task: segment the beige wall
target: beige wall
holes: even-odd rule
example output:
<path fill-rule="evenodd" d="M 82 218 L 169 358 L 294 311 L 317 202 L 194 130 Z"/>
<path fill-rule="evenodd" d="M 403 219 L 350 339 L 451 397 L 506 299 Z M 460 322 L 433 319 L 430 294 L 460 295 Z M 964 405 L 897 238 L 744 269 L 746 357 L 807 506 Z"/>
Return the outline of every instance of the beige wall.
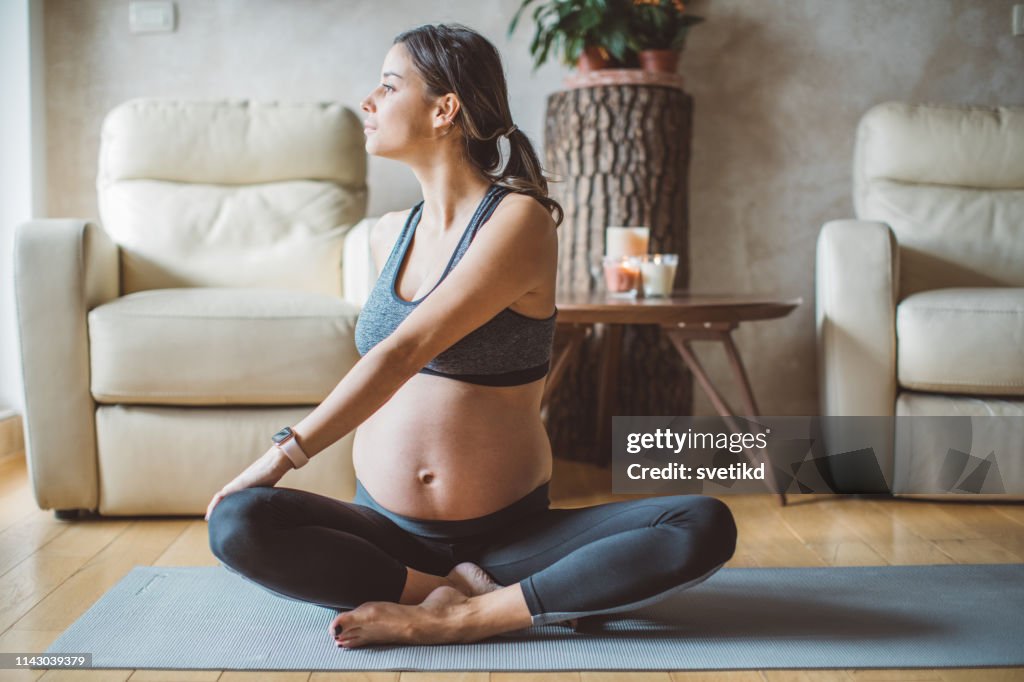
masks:
<path fill-rule="evenodd" d="M 696 102 L 691 184 L 691 281 L 696 289 L 802 295 L 805 304 L 789 318 L 746 326 L 737 337 L 765 415 L 817 414 L 814 356 L 813 269 L 815 239 L 823 221 L 852 216 L 850 171 L 854 128 L 861 113 L 878 102 L 892 100 L 1024 105 L 1024 40 L 1010 34 L 1011 0 L 703 0 L 690 5 L 709 20 L 694 30 L 681 68 Z M 546 99 L 568 71 L 551 63 L 533 73 L 528 48 L 533 28 L 523 24 L 511 41 L 504 34 L 519 0 L 422 2 L 413 0 L 177 0 L 180 24 L 174 34 L 129 34 L 127 0 L 46 0 L 48 216 L 97 217 L 94 187 L 99 125 L 105 112 L 127 98 L 145 96 L 336 99 L 354 107 L 375 84 L 383 57 L 397 32 L 422 23 L 460 21 L 488 36 L 505 56 L 514 120 L 540 146 Z M 371 215 L 410 206 L 419 199 L 419 185 L 403 165 L 370 158 Z M 710 371 L 728 379 L 725 360 L 710 349 L 705 354 Z M 697 413 L 710 414 L 708 402 L 699 399 Z"/>

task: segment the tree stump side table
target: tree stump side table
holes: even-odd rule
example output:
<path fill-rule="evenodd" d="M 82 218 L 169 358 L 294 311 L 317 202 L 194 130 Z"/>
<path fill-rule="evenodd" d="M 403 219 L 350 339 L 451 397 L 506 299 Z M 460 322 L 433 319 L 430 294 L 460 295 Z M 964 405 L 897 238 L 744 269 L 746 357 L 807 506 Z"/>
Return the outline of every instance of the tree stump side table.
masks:
<path fill-rule="evenodd" d="M 561 203 L 566 216 L 559 230 L 559 259 L 557 289 L 560 295 L 593 293 L 604 290 L 600 261 L 605 249 L 605 230 L 608 225 L 645 225 L 650 227 L 649 253 L 678 253 L 679 261 L 673 289 L 689 288 L 688 221 L 688 173 L 693 99 L 681 89 L 681 80 L 662 79 L 645 83 L 635 69 L 620 84 L 607 77 L 598 85 L 585 85 L 555 92 L 548 99 L 544 144 L 551 196 Z M 616 326 L 596 325 L 594 333 L 581 340 L 556 337 L 555 348 L 580 341 L 577 359 L 566 371 L 548 404 L 548 428 L 555 456 L 609 466 L 606 449 L 598 446 L 596 367 L 618 361 L 620 379 L 610 399 L 612 414 L 664 416 L 691 413 L 693 401 L 692 377 L 671 344 L 655 325 Z"/>

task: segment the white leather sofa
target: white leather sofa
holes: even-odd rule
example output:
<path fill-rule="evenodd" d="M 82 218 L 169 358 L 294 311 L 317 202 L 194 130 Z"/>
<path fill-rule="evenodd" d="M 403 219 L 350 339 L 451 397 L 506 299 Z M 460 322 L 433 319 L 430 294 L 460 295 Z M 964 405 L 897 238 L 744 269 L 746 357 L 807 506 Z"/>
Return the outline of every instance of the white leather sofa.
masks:
<path fill-rule="evenodd" d="M 45 219 L 19 225 L 15 240 L 15 285 L 24 386 L 26 455 L 31 482 L 38 505 L 68 519 L 84 510 L 105 515 L 201 515 L 214 493 L 268 449 L 272 433 L 303 418 L 328 394 L 359 357 L 352 340 L 355 321 L 375 276 L 367 237 L 374 218 L 366 218 L 366 156 L 360 118 L 340 104 L 244 101 L 186 101 L 147 98 L 129 101 L 112 110 L 103 121 L 97 181 L 100 224 L 83 219 Z M 350 434 L 278 483 L 346 499 L 354 495 Z"/>
<path fill-rule="evenodd" d="M 889 102 L 872 107 L 862 118 L 857 129 L 854 159 L 854 202 L 857 219 L 832 221 L 823 226 L 817 243 L 816 304 L 821 413 L 827 416 L 896 416 L 892 437 L 876 455 L 895 495 L 963 499 L 1024 499 L 1024 108 L 948 106 Z M 899 417 L 928 416 L 1006 416 L 984 442 L 960 443 L 976 458 L 998 452 L 999 473 L 1006 496 L 991 493 L 934 495 L 918 492 L 937 488 L 951 441 L 924 420 L 904 420 Z M 837 482 L 854 490 L 859 485 L 857 470 L 838 474 Z"/>

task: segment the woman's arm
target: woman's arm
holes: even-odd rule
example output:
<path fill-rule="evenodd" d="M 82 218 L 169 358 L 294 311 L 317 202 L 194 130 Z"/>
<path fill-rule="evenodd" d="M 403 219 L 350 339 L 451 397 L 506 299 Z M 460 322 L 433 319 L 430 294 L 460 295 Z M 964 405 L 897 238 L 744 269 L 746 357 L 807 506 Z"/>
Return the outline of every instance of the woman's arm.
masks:
<path fill-rule="evenodd" d="M 299 445 L 308 457 L 312 457 L 352 431 L 386 403 L 395 392 L 420 369 L 409 364 L 409 356 L 401 354 L 387 338 L 376 345 L 351 368 L 326 398 L 308 415 L 292 427 Z"/>

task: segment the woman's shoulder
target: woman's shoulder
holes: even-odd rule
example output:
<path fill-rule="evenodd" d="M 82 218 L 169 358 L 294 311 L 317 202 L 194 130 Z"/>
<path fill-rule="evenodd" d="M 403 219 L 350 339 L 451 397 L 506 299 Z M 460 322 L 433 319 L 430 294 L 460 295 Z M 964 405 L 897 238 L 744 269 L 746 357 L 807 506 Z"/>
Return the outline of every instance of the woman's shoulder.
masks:
<path fill-rule="evenodd" d="M 531 223 L 555 229 L 555 221 L 548 209 L 534 196 L 521 192 L 510 190 L 502 199 L 496 210 L 502 210 L 503 206 L 505 212 L 519 216 Z"/>
<path fill-rule="evenodd" d="M 517 245 L 507 253 L 507 257 L 514 260 L 513 267 L 523 273 L 535 273 L 539 282 L 536 287 L 509 307 L 514 312 L 539 320 L 547 319 L 554 304 L 555 296 L 555 283 L 558 261 L 558 241 L 555 221 L 547 207 L 531 195 L 512 191 L 504 197 L 495 212 L 504 211 L 509 220 L 503 221 L 507 236 L 516 235 L 511 241 Z"/>
<path fill-rule="evenodd" d="M 553 272 L 557 265 L 558 238 L 555 221 L 546 207 L 534 197 L 525 193 L 511 192 L 502 199 L 489 220 L 497 223 L 497 234 L 491 230 L 493 236 L 503 242 L 510 250 L 508 257 L 522 259 L 521 263 L 525 269 L 541 264 Z"/>

